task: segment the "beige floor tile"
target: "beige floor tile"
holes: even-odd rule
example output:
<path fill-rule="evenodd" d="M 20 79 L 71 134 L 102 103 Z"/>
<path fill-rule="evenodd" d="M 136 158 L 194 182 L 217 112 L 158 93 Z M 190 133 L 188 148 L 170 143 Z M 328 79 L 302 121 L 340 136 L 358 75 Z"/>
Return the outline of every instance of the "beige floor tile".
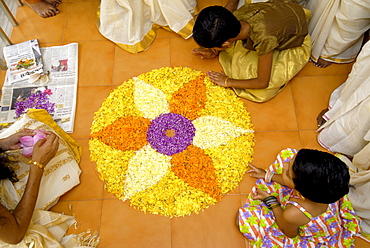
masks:
<path fill-rule="evenodd" d="M 188 217 L 170 218 L 151 214 L 147 214 L 130 206 L 128 202 L 122 202 L 104 189 L 104 183 L 100 180 L 94 164 L 89 158 L 88 143 L 90 129 L 94 114 L 112 90 L 130 78 L 157 68 L 169 66 L 185 66 L 206 72 L 211 70 L 220 72 L 222 69 L 217 59 L 203 60 L 191 52 L 197 45 L 192 38 L 185 40 L 176 34 L 163 29 L 158 30 L 156 39 L 147 51 L 135 55 L 126 52 L 101 35 L 96 26 L 96 12 L 100 0 L 65 0 L 60 6 L 61 13 L 55 17 L 45 19 L 38 16 L 27 6 L 20 7 L 16 16 L 20 25 L 14 28 L 11 37 L 12 41 L 16 43 L 35 38 L 39 40 L 41 46 L 53 46 L 74 42 L 79 42 L 79 82 L 74 133 L 70 135 L 83 147 L 82 159 L 80 165 L 82 171 L 80 184 L 63 196 L 51 210 L 68 214 L 71 206 L 79 224 L 77 230 L 70 228 L 69 233 L 78 233 L 88 230 L 99 231 L 101 238 L 100 248 L 130 247 L 151 248 L 212 248 L 248 248 L 248 242 L 239 232 L 235 222 L 239 208 L 243 206 L 248 194 L 255 183 L 255 179 L 246 174 L 238 187 L 216 204 L 198 214 L 192 214 Z M 259 167 L 266 168 L 274 161 L 278 152 L 287 147 L 296 148 L 308 147 L 323 150 L 317 143 L 316 116 L 327 104 L 332 91 L 345 81 L 353 63 L 339 65 L 334 64 L 324 69 L 317 68 L 310 62 L 303 69 L 274 99 L 265 103 L 244 102 L 256 131 L 256 143 L 253 164 Z M 225 5 L 228 0 L 198 0 L 198 8 L 214 5 Z M 370 247 L 370 243 L 357 239 L 356 248 Z M 0 85 L 5 77 L 5 71 L 0 71 Z"/>
<path fill-rule="evenodd" d="M 158 28 L 157 31 L 157 38 L 163 38 L 178 37 L 179 35 L 174 32 L 172 32 L 166 29 L 162 28 Z"/>
<path fill-rule="evenodd" d="M 115 60 L 113 78 L 113 85 L 120 85 L 125 81 L 133 77 L 149 71 L 153 69 L 157 69 L 162 67 L 166 67 L 170 66 L 170 38 L 156 38 L 152 44 L 147 51 L 136 54 L 132 54 L 125 51 L 117 46 L 115 50 Z"/>
<path fill-rule="evenodd" d="M 342 74 L 344 75 L 326 76 L 298 77 L 294 78 L 291 83 L 292 88 L 292 92 L 296 113 L 298 124 L 299 129 L 316 129 L 317 125 L 316 118 L 322 109 L 327 108 L 331 92 L 339 86 L 346 80 L 347 76 L 346 74 Z"/>
<path fill-rule="evenodd" d="M 91 124 L 94 116 L 94 113 L 100 108 L 103 101 L 110 93 L 112 88 L 111 86 L 94 86 L 92 87 L 78 87 L 77 97 L 76 114 L 74 129 L 74 131 L 71 135 L 71 137 L 76 139 L 87 138 L 89 137 Z"/>
<path fill-rule="evenodd" d="M 222 69 L 218 61 L 218 58 L 208 59 L 202 59 L 197 55 L 192 53 L 192 49 L 199 47 L 192 38 L 186 40 L 180 37 L 171 38 L 171 66 L 181 66 L 190 67 L 194 69 L 206 72 L 211 70 L 213 71 L 220 72 Z"/>
<path fill-rule="evenodd" d="M 103 192 L 103 182 L 99 178 L 98 173 L 95 168 L 95 163 L 92 162 L 90 158 L 88 139 L 80 139 L 76 141 L 82 146 L 82 154 L 81 161 L 79 165 L 82 171 L 80 178 L 80 184 L 78 185 L 66 194 L 61 197 L 60 201 L 81 200 L 101 200 Z"/>
<path fill-rule="evenodd" d="M 351 64 L 352 63 L 344 64 L 333 64 L 325 68 L 319 68 L 315 66 L 312 62 L 308 62 L 306 65 L 296 76 L 322 76 L 335 75 L 348 74 Z"/>
<path fill-rule="evenodd" d="M 6 74 L 6 70 L 0 70 L 0 85 L 3 86 L 5 80 Z"/>
<path fill-rule="evenodd" d="M 102 41 L 89 41 L 79 42 L 79 80 L 78 82 L 79 86 L 87 86 L 108 85 L 112 84 L 115 50 L 115 44 L 107 40 Z"/>
<path fill-rule="evenodd" d="M 256 144 L 254 150 L 255 154 L 253 159 L 252 164 L 263 169 L 267 169 L 269 165 L 273 163 L 276 158 L 277 154 L 282 150 L 288 148 L 292 148 L 299 149 L 302 147 L 299 134 L 299 131 L 272 131 L 268 132 L 256 132 Z M 240 193 L 249 193 L 255 182 L 255 179 L 246 174 L 240 184 Z"/>
<path fill-rule="evenodd" d="M 50 42 L 60 42 L 62 41 L 64 25 L 65 25 L 66 15 L 68 4 L 62 4 L 57 8 L 61 11 L 59 14 L 51 18 L 43 18 L 39 16 L 29 7 L 25 5 L 19 8 L 17 12 L 16 19 L 19 25 L 13 28 L 11 36 L 10 35 L 12 43 L 18 43 L 29 40 L 34 39 L 38 39 L 39 43 Z"/>
<path fill-rule="evenodd" d="M 369 243 L 364 240 L 360 238 L 357 238 L 355 242 L 355 247 L 358 248 L 368 248 L 370 247 L 370 243 Z"/>
<path fill-rule="evenodd" d="M 166 217 L 150 214 L 146 214 L 142 211 L 136 210 L 127 203 L 117 200 L 104 200 L 103 202 L 101 228 L 100 234 L 101 238 L 101 242 L 100 247 L 108 248 L 125 247 L 162 248 L 171 248 L 171 219 Z"/>
<path fill-rule="evenodd" d="M 288 84 L 277 96 L 269 101 L 263 103 L 259 103 L 253 102 L 247 100 L 243 100 L 245 104 L 247 110 L 250 114 L 252 122 L 255 128 L 255 131 L 261 131 L 284 130 L 297 130 L 297 122 L 294 109 L 294 105 L 291 92 L 291 86 Z"/>
<path fill-rule="evenodd" d="M 198 1 L 198 5 L 197 6 L 199 10 L 200 10 L 206 7 L 216 5 L 223 5 L 223 1 L 221 0 L 210 0 L 204 1 L 204 0 L 202 1 Z"/>
<path fill-rule="evenodd" d="M 318 142 L 317 140 L 318 132 L 315 131 L 317 130 L 299 130 L 300 134 L 303 148 L 308 148 L 315 149 L 323 151 L 328 151 L 322 147 Z"/>
<path fill-rule="evenodd" d="M 59 202 L 53 207 L 50 210 L 54 212 L 63 213 L 67 215 L 75 215 L 77 223 L 77 230 L 73 226 L 68 229 L 67 235 L 72 233 L 77 234 L 90 230 L 93 234 L 96 230 L 99 232 L 101 224 L 100 225 L 101 217 L 102 201 L 96 201 L 92 200 L 88 201 L 83 201 L 65 201 Z"/>
<path fill-rule="evenodd" d="M 96 12 L 98 7 L 100 3 L 99 1 L 84 1 L 80 2 L 73 2 L 69 3 L 69 5 L 63 42 L 68 42 L 83 41 L 92 40 L 108 40 L 103 36 L 101 35 L 96 25 Z"/>
<path fill-rule="evenodd" d="M 190 247 L 194 248 L 217 247 L 223 247 L 244 248 L 245 246 L 244 238 L 240 233 L 236 225 L 236 218 L 238 209 L 240 206 L 240 195 L 230 195 L 223 198 L 222 201 L 213 206 L 210 207 L 197 215 L 193 214 L 187 217 L 177 218 L 172 218 L 172 248 L 186 248 Z"/>

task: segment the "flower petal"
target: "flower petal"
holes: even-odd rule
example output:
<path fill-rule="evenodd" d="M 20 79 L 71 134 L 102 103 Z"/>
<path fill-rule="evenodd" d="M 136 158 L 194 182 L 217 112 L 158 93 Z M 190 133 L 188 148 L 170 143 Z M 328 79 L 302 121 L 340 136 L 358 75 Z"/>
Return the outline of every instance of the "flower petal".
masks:
<path fill-rule="evenodd" d="M 171 162 L 172 166 L 172 170 L 176 176 L 184 180 L 188 184 L 193 187 L 199 189 L 204 192 L 217 199 L 222 199 L 222 193 L 220 188 L 218 185 L 214 167 L 213 165 L 212 158 L 210 157 L 201 149 L 192 145 L 190 145 L 187 149 L 180 153 L 173 155 Z"/>
<path fill-rule="evenodd" d="M 197 78 L 186 84 L 181 88 L 173 94 L 170 103 L 170 109 L 171 113 L 175 113 L 180 114 L 187 118 L 191 120 L 195 120 L 196 118 L 200 116 L 200 112 L 204 107 L 207 100 L 206 95 L 206 87 L 203 81 L 206 74 L 201 74 Z"/>
<path fill-rule="evenodd" d="M 34 144 L 34 140 L 32 136 L 24 136 L 19 138 L 21 148 L 22 147 L 32 147 Z"/>
<path fill-rule="evenodd" d="M 159 116 L 160 114 L 169 113 L 169 105 L 166 99 L 166 96 L 164 92 L 150 84 L 147 83 L 137 78 L 134 78 L 135 82 L 134 98 L 135 104 L 139 110 L 143 113 L 143 117 L 147 118 L 152 120 Z"/>
<path fill-rule="evenodd" d="M 137 193 L 146 189 L 156 184 L 164 177 L 171 165 L 170 161 L 171 157 L 157 152 L 148 145 L 137 152 L 130 160 L 128 166 L 125 182 L 124 195 L 125 195 L 122 199 L 124 201 L 131 198 Z"/>
<path fill-rule="evenodd" d="M 229 140 L 230 140 L 246 133 L 253 132 L 253 130 L 248 130 L 241 128 L 237 126 L 231 122 L 218 117 L 212 116 L 204 116 L 197 119 L 192 122 L 196 130 L 195 136 L 193 140 L 193 145 L 203 149 L 207 149 L 227 144 Z"/>
<path fill-rule="evenodd" d="M 39 130 L 35 130 L 36 134 L 36 135 L 33 136 L 33 144 L 35 144 L 39 141 L 37 140 L 44 139 L 47 137 L 47 136 L 44 131 L 45 130 L 37 129 Z"/>
<path fill-rule="evenodd" d="M 26 157 L 32 157 L 33 150 L 33 146 L 29 147 L 24 147 L 22 151 L 22 155 Z"/>
<path fill-rule="evenodd" d="M 131 150 L 135 151 L 141 149 L 146 143 L 147 145 L 146 135 L 150 122 L 148 119 L 140 117 L 129 116 L 127 117 L 119 118 L 109 125 L 100 131 L 92 134 L 90 137 L 95 138 L 101 141 L 110 147 L 124 151 Z"/>

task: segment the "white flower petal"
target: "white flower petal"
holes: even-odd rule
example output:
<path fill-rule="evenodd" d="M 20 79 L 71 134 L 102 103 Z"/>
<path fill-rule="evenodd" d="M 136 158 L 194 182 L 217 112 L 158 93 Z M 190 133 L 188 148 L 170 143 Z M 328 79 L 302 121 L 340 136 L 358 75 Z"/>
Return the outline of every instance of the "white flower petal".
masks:
<path fill-rule="evenodd" d="M 135 155 L 131 158 L 129 162 L 125 181 L 123 201 L 129 199 L 139 192 L 145 190 L 153 185 L 157 184 L 166 174 L 171 166 L 170 159 L 171 161 L 171 157 L 157 152 L 148 145 L 145 145 L 141 150 L 137 151 Z"/>
<path fill-rule="evenodd" d="M 198 118 L 192 122 L 196 129 L 195 136 L 193 140 L 193 145 L 203 149 L 207 149 L 227 144 L 229 140 L 233 139 L 242 135 L 249 132 L 253 132 L 253 130 L 247 130 L 237 126 L 231 122 L 218 117 L 210 116 L 204 116 Z"/>
<path fill-rule="evenodd" d="M 143 117 L 147 118 L 152 120 L 159 116 L 160 114 L 169 113 L 169 104 L 167 100 L 164 92 L 150 84 L 147 83 L 137 78 L 133 78 L 135 82 L 134 98 L 135 104 L 139 110 L 143 113 Z"/>

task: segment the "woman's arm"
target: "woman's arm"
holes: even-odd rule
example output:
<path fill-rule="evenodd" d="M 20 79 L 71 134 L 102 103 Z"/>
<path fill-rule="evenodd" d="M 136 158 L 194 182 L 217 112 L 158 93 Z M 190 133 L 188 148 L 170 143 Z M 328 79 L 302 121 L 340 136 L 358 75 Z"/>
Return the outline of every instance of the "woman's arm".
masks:
<path fill-rule="evenodd" d="M 33 130 L 28 129 L 24 129 L 6 138 L 2 139 L 0 139 L 0 149 L 3 151 L 19 149 L 21 148 L 19 141 L 20 138 L 24 136 L 32 136 L 36 134 Z"/>
<path fill-rule="evenodd" d="M 288 237 L 293 238 L 298 235 L 299 227 L 309 222 L 311 220 L 302 213 L 302 212 L 292 205 L 288 204 L 284 211 L 280 206 L 279 206 L 272 209 L 275 217 L 276 222 L 280 230 Z M 262 200 L 271 195 L 266 192 L 258 189 L 251 194 L 252 199 L 257 200 Z"/>
<path fill-rule="evenodd" d="M 234 12 L 236 10 L 239 3 L 239 0 L 229 0 L 227 4 L 226 3 L 225 8 L 232 12 Z"/>
<path fill-rule="evenodd" d="M 26 233 L 30 223 L 37 199 L 41 179 L 43 172 L 43 168 L 41 168 L 37 165 L 31 163 L 29 176 L 23 196 L 17 206 L 11 214 L 5 207 L 0 204 L 0 239 L 11 244 L 16 244 L 21 241 Z M 58 137 L 53 133 L 47 132 L 48 136 L 44 140 L 40 140 L 35 144 L 33 152 L 32 160 L 44 165 L 46 165 L 55 155 L 58 149 Z"/>
<path fill-rule="evenodd" d="M 246 172 L 252 177 L 259 179 L 265 179 L 266 175 L 266 171 L 264 169 L 256 167 L 253 165 L 249 163 L 249 165 L 250 169 Z M 282 185 L 287 186 L 281 174 L 274 174 L 272 177 L 271 181 L 273 181 Z"/>
<path fill-rule="evenodd" d="M 235 79 L 229 78 L 224 74 L 210 71 L 208 74 L 211 80 L 212 81 L 217 84 L 224 87 L 230 87 L 246 89 L 264 89 L 268 87 L 272 68 L 273 52 L 270 52 L 258 58 L 258 65 L 257 78 L 243 80 L 241 79 Z"/>

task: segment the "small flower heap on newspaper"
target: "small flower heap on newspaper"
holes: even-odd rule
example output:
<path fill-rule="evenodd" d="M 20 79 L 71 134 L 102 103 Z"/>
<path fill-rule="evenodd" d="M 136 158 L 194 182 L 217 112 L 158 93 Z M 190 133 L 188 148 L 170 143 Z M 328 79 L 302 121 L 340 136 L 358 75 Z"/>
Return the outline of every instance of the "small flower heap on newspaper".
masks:
<path fill-rule="evenodd" d="M 91 159 L 97 163 L 97 169 L 108 191 L 124 201 L 129 200 L 130 204 L 145 212 L 172 217 L 186 216 L 192 213 L 196 213 L 221 200 L 223 196 L 235 188 L 243 178 L 253 155 L 254 137 L 252 124 L 243 103 L 231 90 L 220 87 L 211 82 L 205 73 L 184 67 L 164 68 L 154 70 L 127 81 L 110 94 L 96 114 L 92 125 L 90 145 Z"/>
<path fill-rule="evenodd" d="M 55 103 L 51 103 L 49 97 L 52 93 L 53 92 L 49 89 L 45 89 L 44 91 L 36 90 L 32 92 L 31 92 L 30 96 L 24 99 L 19 99 L 14 105 L 16 117 L 20 117 L 22 114 L 26 113 L 28 109 L 45 109 L 49 114 L 54 113 L 55 109 Z"/>

